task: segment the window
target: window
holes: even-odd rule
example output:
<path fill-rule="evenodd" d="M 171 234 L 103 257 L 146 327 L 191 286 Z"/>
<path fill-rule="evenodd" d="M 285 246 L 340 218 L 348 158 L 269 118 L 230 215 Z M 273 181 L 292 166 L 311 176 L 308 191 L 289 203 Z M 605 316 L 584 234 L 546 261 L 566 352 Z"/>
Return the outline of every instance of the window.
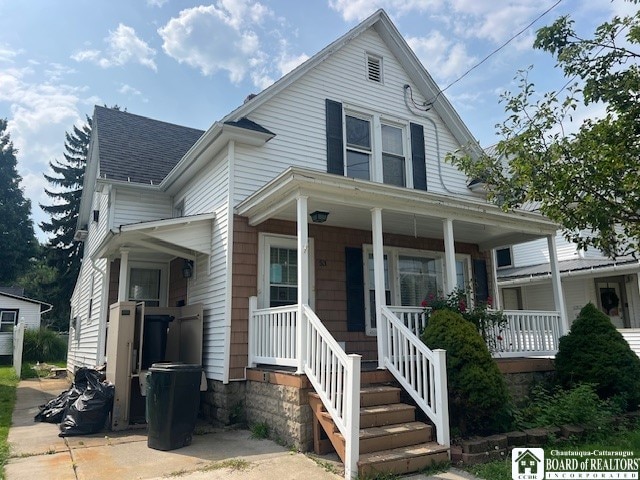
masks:
<path fill-rule="evenodd" d="M 260 308 L 268 308 L 296 304 L 298 299 L 298 273 L 297 238 L 280 235 L 261 234 L 259 244 L 259 267 L 258 302 Z M 313 307 L 314 272 L 313 265 L 313 240 L 309 237 L 309 287 L 310 297 L 307 302 Z"/>
<path fill-rule="evenodd" d="M 366 180 L 370 180 L 371 146 L 371 122 L 368 120 L 349 115 L 345 115 L 346 143 L 347 176 Z"/>
<path fill-rule="evenodd" d="M 406 169 L 404 151 L 404 140 L 403 129 L 389 125 L 382 124 L 381 128 L 382 138 L 382 154 L 383 176 L 383 183 L 388 184 L 402 186 L 406 186 Z"/>
<path fill-rule="evenodd" d="M 0 333 L 8 332 L 12 332 L 17 322 L 19 310 L 15 309 L 5 309 L 0 311 Z"/>
<path fill-rule="evenodd" d="M 509 267 L 513 266 L 512 259 L 512 254 L 510 246 L 505 248 L 496 249 L 496 256 L 497 268 L 502 268 Z"/>
<path fill-rule="evenodd" d="M 144 302 L 146 306 L 160 306 L 161 302 L 161 270 L 153 268 L 130 268 L 129 291 L 129 300 Z"/>
<path fill-rule="evenodd" d="M 387 305 L 410 306 L 420 306 L 424 299 L 441 294 L 445 289 L 444 252 L 433 252 L 401 248 L 387 247 L 384 254 L 385 300 Z M 368 335 L 374 335 L 376 331 L 375 304 L 375 285 L 372 246 L 364 246 L 366 263 L 365 268 L 365 291 L 368 295 L 365 307 L 365 315 L 366 331 Z M 464 289 L 469 285 L 470 275 L 470 258 L 466 255 L 456 255 L 456 283 L 459 288 Z"/>

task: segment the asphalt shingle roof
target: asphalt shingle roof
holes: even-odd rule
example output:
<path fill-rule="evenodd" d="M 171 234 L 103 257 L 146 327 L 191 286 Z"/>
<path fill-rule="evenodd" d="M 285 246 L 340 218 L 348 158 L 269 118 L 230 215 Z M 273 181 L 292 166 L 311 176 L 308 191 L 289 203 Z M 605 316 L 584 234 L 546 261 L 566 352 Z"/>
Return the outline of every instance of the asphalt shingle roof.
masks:
<path fill-rule="evenodd" d="M 159 184 L 175 166 L 189 149 L 202 135 L 205 131 L 168 123 L 133 114 L 104 107 L 95 106 L 92 128 L 96 129 L 100 161 L 100 178 L 146 184 Z"/>

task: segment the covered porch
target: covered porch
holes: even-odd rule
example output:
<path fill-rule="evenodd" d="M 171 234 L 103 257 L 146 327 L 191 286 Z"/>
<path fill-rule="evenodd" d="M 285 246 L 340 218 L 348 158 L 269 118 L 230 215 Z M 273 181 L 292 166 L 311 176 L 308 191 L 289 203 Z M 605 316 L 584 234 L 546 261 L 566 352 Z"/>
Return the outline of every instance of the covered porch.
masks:
<path fill-rule="evenodd" d="M 538 215 L 526 212 L 506 213 L 479 200 L 454 198 L 292 167 L 236 207 L 236 214 L 266 237 L 273 224 L 290 233 L 289 261 L 295 255 L 295 270 L 280 304 L 277 293 L 286 283 L 276 256 L 267 242 L 258 250 L 258 294 L 248 299 L 248 367 L 260 364 L 289 366 L 306 375 L 346 441 L 344 459 L 347 473 L 355 471 L 358 457 L 358 415 L 352 414 L 359 409 L 360 358 L 375 359 L 380 369 L 387 369 L 435 425 L 438 444 L 449 446 L 445 351 L 430 351 L 418 337 L 426 322 L 426 310 L 419 305 L 430 291 L 447 295 L 457 288 L 474 285 L 469 301 L 485 301 L 490 295 L 497 299 L 493 248 L 545 237 L 555 254 L 555 225 Z M 503 339 L 496 356 L 530 356 L 554 354 L 559 336 L 568 329 L 556 263 L 554 296 L 556 312 L 506 312 L 510 323 L 496 335 Z M 351 327 L 364 323 L 364 331 L 353 337 Z"/>

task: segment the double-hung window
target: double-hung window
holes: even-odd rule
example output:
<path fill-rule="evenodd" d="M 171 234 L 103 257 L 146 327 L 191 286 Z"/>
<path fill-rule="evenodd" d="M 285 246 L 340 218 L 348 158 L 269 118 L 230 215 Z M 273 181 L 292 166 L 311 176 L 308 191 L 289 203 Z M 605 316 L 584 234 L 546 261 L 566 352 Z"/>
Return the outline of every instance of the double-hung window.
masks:
<path fill-rule="evenodd" d="M 372 153 L 371 120 L 363 117 L 358 117 L 350 115 L 345 115 L 346 152 L 346 168 L 347 176 L 367 180 L 371 179 L 371 161 Z"/>
<path fill-rule="evenodd" d="M 12 332 L 17 322 L 18 314 L 19 311 L 16 309 L 5 309 L 0 311 L 0 332 Z"/>
<path fill-rule="evenodd" d="M 382 123 L 381 127 L 382 151 L 382 161 L 383 183 L 393 185 L 402 186 L 406 186 L 406 172 L 404 132 L 402 128 Z"/>

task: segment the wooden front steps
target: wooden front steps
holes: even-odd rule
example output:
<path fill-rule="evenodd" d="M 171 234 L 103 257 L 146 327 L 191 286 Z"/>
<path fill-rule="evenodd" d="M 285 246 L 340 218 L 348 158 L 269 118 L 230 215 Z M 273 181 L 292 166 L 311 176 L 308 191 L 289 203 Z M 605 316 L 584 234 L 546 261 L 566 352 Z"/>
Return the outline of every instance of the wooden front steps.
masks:
<path fill-rule="evenodd" d="M 359 476 L 367 476 L 382 473 L 402 474 L 421 470 L 434 463 L 449 461 L 448 449 L 432 441 L 433 426 L 415 420 L 415 407 L 400 402 L 400 388 L 380 384 L 362 387 L 360 394 L 360 455 L 358 465 Z M 345 439 L 339 431 L 316 393 L 309 393 L 309 401 L 313 412 L 314 420 L 313 424 L 314 448 L 316 454 L 327 454 L 334 448 L 343 462 L 345 453 Z"/>

